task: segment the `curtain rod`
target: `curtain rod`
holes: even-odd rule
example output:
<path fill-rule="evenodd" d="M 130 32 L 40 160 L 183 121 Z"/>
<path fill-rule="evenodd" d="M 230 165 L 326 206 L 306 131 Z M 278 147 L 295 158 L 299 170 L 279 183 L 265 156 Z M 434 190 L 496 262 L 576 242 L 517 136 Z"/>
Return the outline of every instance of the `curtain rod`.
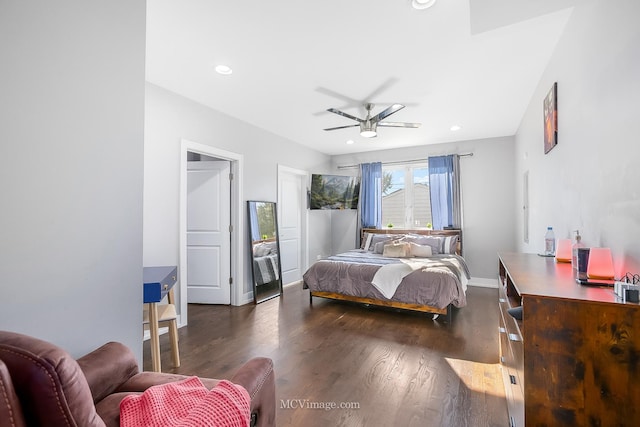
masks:
<path fill-rule="evenodd" d="M 423 163 L 427 160 L 423 159 L 419 160 L 420 159 L 413 159 L 415 160 L 401 161 L 382 162 L 383 165 L 395 165 L 406 164 L 419 163 Z M 360 164 L 355 164 L 357 165 L 341 165 L 337 166 L 337 169 L 349 169 L 358 168 Z M 471 157 L 473 156 L 473 152 L 468 153 L 458 154 L 459 157 Z"/>

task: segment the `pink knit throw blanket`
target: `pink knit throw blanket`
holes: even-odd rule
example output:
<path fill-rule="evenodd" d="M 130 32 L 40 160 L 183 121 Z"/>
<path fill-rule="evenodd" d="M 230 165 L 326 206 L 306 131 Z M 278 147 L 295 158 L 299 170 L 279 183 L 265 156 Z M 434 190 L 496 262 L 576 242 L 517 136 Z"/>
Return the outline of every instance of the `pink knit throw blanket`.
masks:
<path fill-rule="evenodd" d="M 190 377 L 181 381 L 151 387 L 140 395 L 129 395 L 122 400 L 120 406 L 120 426 L 125 427 L 165 427 L 169 426 L 180 427 L 249 427 L 250 413 L 250 398 L 248 393 L 242 386 L 223 380 L 210 391 L 204 386 L 198 377 Z"/>

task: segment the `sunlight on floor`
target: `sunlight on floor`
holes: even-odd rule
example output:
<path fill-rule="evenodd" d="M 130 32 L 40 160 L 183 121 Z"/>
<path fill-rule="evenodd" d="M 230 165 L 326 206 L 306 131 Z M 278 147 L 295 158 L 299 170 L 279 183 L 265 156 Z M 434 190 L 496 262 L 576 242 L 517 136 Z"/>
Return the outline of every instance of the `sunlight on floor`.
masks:
<path fill-rule="evenodd" d="M 504 397 L 504 386 L 502 385 L 501 369 L 500 364 L 489 364 L 470 361 L 445 357 L 445 359 L 453 371 L 457 374 L 461 381 L 469 390 L 481 393 L 485 393 L 486 389 L 502 390 L 499 396 Z M 500 383 L 496 387 L 496 382 Z"/>

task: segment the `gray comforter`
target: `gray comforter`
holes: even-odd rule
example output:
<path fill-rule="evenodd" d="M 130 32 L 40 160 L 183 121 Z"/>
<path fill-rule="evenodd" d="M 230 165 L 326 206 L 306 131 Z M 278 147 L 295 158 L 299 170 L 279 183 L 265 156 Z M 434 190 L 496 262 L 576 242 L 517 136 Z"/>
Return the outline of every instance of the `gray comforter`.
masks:
<path fill-rule="evenodd" d="M 425 259 L 429 265 L 411 272 L 403 278 L 392 297 L 388 299 L 371 283 L 377 271 L 384 265 L 403 262 L 397 258 L 388 258 L 360 250 L 355 250 L 319 261 L 312 265 L 303 276 L 304 286 L 312 291 L 319 291 L 339 293 L 345 295 L 433 306 L 439 308 L 444 308 L 450 304 L 460 308 L 466 305 L 466 284 L 470 276 L 464 259 L 456 255 L 436 255 Z"/>

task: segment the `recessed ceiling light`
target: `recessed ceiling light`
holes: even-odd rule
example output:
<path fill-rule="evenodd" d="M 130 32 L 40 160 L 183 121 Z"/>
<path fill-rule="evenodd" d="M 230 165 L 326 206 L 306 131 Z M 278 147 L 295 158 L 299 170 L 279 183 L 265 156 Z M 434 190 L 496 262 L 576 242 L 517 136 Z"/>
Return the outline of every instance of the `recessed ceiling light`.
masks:
<path fill-rule="evenodd" d="M 462 129 L 463 128 L 459 125 L 454 125 L 450 127 L 450 130 L 453 131 L 457 131 Z"/>
<path fill-rule="evenodd" d="M 354 144 L 355 141 L 353 140 L 347 140 L 346 143 L 347 144 L 349 145 Z"/>
<path fill-rule="evenodd" d="M 217 65 L 215 68 L 216 72 L 223 75 L 229 75 L 233 73 L 233 71 L 229 66 L 225 65 Z"/>
<path fill-rule="evenodd" d="M 432 6 L 436 3 L 436 0 L 412 0 L 412 5 L 414 9 L 419 9 L 417 10 L 430 8 Z"/>

